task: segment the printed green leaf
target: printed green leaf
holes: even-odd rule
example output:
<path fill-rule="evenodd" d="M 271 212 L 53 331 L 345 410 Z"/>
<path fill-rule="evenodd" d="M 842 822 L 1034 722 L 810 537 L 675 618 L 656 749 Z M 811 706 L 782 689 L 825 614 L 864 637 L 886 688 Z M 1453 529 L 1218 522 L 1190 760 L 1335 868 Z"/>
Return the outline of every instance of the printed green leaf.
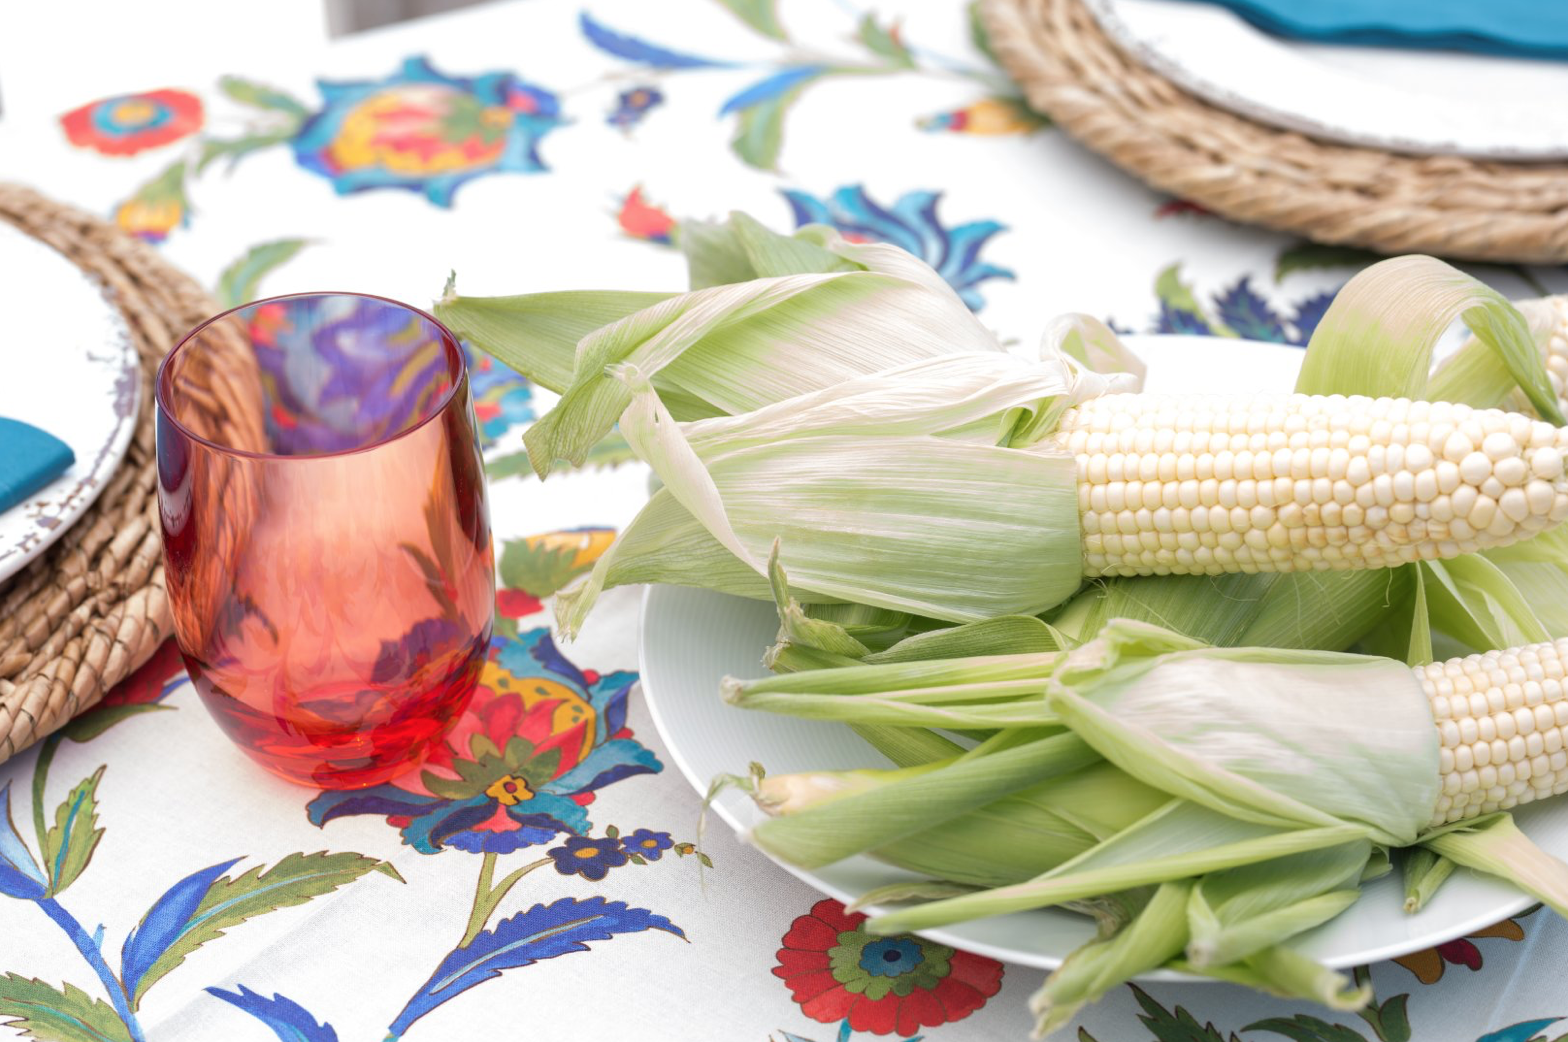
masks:
<path fill-rule="evenodd" d="M 493 620 L 492 635 L 510 639 L 516 638 L 518 631 L 518 620 L 497 613 Z"/>
<path fill-rule="evenodd" d="M 552 595 L 592 567 L 592 562 L 576 563 L 580 548 L 571 545 L 551 546 L 539 541 L 532 545 L 525 539 L 505 541 L 499 569 L 502 585 L 507 588 L 521 590 L 535 597 L 542 598 Z"/>
<path fill-rule="evenodd" d="M 203 139 L 196 165 L 196 173 L 201 174 L 215 161 L 221 158 L 229 158 L 231 167 L 246 155 L 291 140 L 295 133 L 295 127 L 287 130 L 249 135 L 234 139 L 221 139 L 209 138 Z"/>
<path fill-rule="evenodd" d="M 289 238 L 258 244 L 227 266 L 220 275 L 215 290 L 215 295 L 222 308 L 231 308 L 255 299 L 260 282 L 268 273 L 290 260 L 309 242 L 305 239 Z"/>
<path fill-rule="evenodd" d="M 287 907 L 296 906 L 333 891 L 380 867 L 382 861 L 351 852 L 329 853 L 324 851 L 311 854 L 291 853 L 268 869 L 257 866 L 232 877 L 224 874 L 210 884 L 187 921 L 147 969 L 134 981 L 132 1008 L 138 1008 L 142 995 L 160 978 L 183 963 L 187 957 L 203 945 L 222 936 L 225 931 L 259 915 Z M 144 919 L 138 930 L 147 928 L 148 919 Z"/>
<path fill-rule="evenodd" d="M 243 104 L 290 114 L 302 120 L 311 114 L 307 107 L 289 94 L 263 84 L 230 75 L 219 80 L 219 88 L 232 99 Z"/>
<path fill-rule="evenodd" d="M 1155 1036 L 1158 1042 L 1227 1042 L 1227 1038 L 1211 1023 L 1201 1024 L 1183 1007 L 1177 1006 L 1174 1012 L 1169 1011 L 1136 985 L 1128 984 L 1143 1011 L 1138 1018 Z M 1240 1042 L 1233 1032 L 1228 1042 Z"/>
<path fill-rule="evenodd" d="M 862 17 L 857 28 L 857 38 L 872 52 L 903 68 L 913 68 L 916 64 L 906 45 L 901 41 L 896 23 L 891 28 L 885 27 L 878 22 L 873 14 L 869 12 Z"/>
<path fill-rule="evenodd" d="M 375 865 L 373 870 L 389 877 L 400 883 L 406 884 L 406 880 L 390 862 L 380 862 Z"/>
<path fill-rule="evenodd" d="M 85 869 L 103 835 L 103 830 L 97 827 L 96 789 L 105 769 L 101 765 L 94 773 L 76 786 L 56 810 L 55 823 L 44 838 L 44 867 L 50 878 L 50 897 L 63 892 Z"/>
<path fill-rule="evenodd" d="M 77 743 L 85 743 L 99 736 L 115 725 L 134 716 L 152 712 L 175 710 L 176 706 L 148 703 L 126 704 L 98 707 L 74 719 L 61 730 L 62 735 Z"/>
<path fill-rule="evenodd" d="M 803 80 L 790 90 L 756 104 L 739 110 L 736 135 L 731 144 L 736 155 L 750 166 L 765 171 L 775 171 L 783 143 L 784 123 L 789 107 L 797 100 L 804 89 L 821 77 L 815 76 Z"/>
<path fill-rule="evenodd" d="M 989 33 L 980 14 L 980 0 L 970 0 L 967 9 L 970 38 L 971 42 L 975 48 L 994 64 L 1000 64 L 990 41 Z"/>
<path fill-rule="evenodd" d="M 1288 274 L 1298 271 L 1351 267 L 1360 268 L 1384 259 L 1384 255 L 1360 248 L 1303 242 L 1283 250 L 1277 258 L 1274 276 L 1276 282 L 1282 281 Z"/>
<path fill-rule="evenodd" d="M 45 1042 L 131 1042 L 129 1031 L 109 1004 L 93 997 L 68 982 L 62 991 L 38 979 L 30 979 L 8 972 L 0 980 L 0 1022 L 20 1032 L 20 1037 Z"/>
<path fill-rule="evenodd" d="M 485 464 L 485 475 L 492 481 L 508 478 L 532 476 L 534 473 L 525 450 L 496 457 Z"/>
<path fill-rule="evenodd" d="M 1155 289 L 1157 297 L 1173 311 L 1184 312 L 1200 319 L 1215 335 L 1233 337 L 1238 335 L 1222 322 L 1208 315 L 1188 284 L 1181 281 L 1179 264 L 1172 264 L 1160 272 L 1156 278 Z"/>
<path fill-rule="evenodd" d="M 581 465 L 574 465 L 562 460 L 557 465 L 557 471 L 610 469 L 636 460 L 636 456 L 622 435 L 617 432 L 611 432 L 588 450 L 585 460 Z M 486 474 L 492 481 L 513 477 L 529 478 L 535 476 L 526 451 L 499 456 L 488 462 L 485 468 Z"/>
<path fill-rule="evenodd" d="M 1372 1028 L 1380 1042 L 1410 1042 L 1411 1034 L 1407 1010 L 1408 994 L 1399 994 L 1381 1003 L 1374 1001 L 1356 1014 Z M 1370 981 L 1370 973 L 1364 968 L 1356 968 L 1355 973 L 1355 985 L 1360 986 Z"/>
<path fill-rule="evenodd" d="M 1295 1042 L 1367 1042 L 1360 1032 L 1346 1026 L 1335 1024 L 1304 1014 L 1299 1014 L 1291 1018 L 1278 1017 L 1270 1018 L 1248 1025 L 1244 1030 L 1269 1032 L 1283 1036 Z"/>
<path fill-rule="evenodd" d="M 723 6 L 757 32 L 776 40 L 787 41 L 788 35 L 778 21 L 775 0 L 718 0 Z"/>

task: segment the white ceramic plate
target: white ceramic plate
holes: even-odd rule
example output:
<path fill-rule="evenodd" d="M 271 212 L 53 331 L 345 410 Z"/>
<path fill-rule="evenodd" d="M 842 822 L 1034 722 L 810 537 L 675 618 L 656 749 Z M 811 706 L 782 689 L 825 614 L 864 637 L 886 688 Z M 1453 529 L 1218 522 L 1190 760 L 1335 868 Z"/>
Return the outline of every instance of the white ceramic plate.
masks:
<path fill-rule="evenodd" d="M 874 763 L 878 756 L 844 726 L 739 709 L 724 704 L 718 695 L 721 677 L 766 677 L 760 656 L 776 637 L 777 623 L 772 605 L 695 589 L 656 585 L 645 593 L 640 651 L 643 690 L 655 724 L 679 769 L 700 793 L 718 773 L 742 773 L 753 760 L 775 773 L 858 767 Z M 1295 942 L 1299 950 L 1336 968 L 1360 965 L 1427 948 L 1488 926 L 1535 903 L 1508 885 L 1460 869 L 1426 910 L 1412 917 L 1402 911 L 1402 889 L 1397 872 L 1367 885 L 1351 909 Z M 1158 392 L 1279 390 L 1291 387 L 1303 353 L 1299 349 L 1210 337 L 1132 336 L 1125 340 L 1148 364 L 1147 390 Z M 1093 934 L 1085 918 L 1053 909 L 1000 916 L 926 933 L 938 941 L 1001 960 L 1050 969 Z M 813 872 L 782 866 L 818 890 L 845 902 L 879 886 L 912 876 L 866 857 L 857 857 Z M 1531 805 L 1516 816 L 1521 827 L 1548 852 L 1568 859 L 1568 806 L 1560 802 Z M 714 801 L 715 810 L 729 825 L 742 832 L 763 819 L 747 796 L 728 791 Z M 1196 979 L 1161 971 L 1147 979 Z"/>
<path fill-rule="evenodd" d="M 1205 100 L 1260 121 L 1332 140 L 1403 152 L 1453 154 L 1513 160 L 1539 160 L 1568 158 L 1568 63 L 1452 52 L 1316 44 L 1270 36 L 1222 7 L 1174 0 L 1086 0 L 1105 32 L 1143 63 Z"/>
<path fill-rule="evenodd" d="M 141 392 L 137 354 L 122 314 L 109 303 L 101 286 L 56 251 L 5 222 L 0 222 L 0 313 L 0 415 L 32 424 L 69 444 L 76 462 L 55 481 L 0 516 L 0 581 L 19 570 L 61 536 L 96 499 L 128 449 L 135 426 Z"/>

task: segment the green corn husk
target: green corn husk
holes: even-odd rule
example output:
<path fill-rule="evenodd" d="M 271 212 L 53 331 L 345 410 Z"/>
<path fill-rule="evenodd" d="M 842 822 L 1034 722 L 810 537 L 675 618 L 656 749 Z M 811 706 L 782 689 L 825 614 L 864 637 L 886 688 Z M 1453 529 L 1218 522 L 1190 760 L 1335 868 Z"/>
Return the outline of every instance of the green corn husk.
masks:
<path fill-rule="evenodd" d="M 1071 652 L 1050 654 L 1045 703 L 1100 759 L 997 797 L 991 766 L 1011 766 L 1004 785 L 1015 786 L 1041 743 L 1024 731 L 1010 748 L 1005 731 L 971 751 L 913 774 L 855 771 L 853 785 L 817 776 L 802 792 L 845 791 L 832 799 L 772 806 L 784 815 L 757 828 L 771 854 L 795 862 L 867 853 L 936 881 L 938 889 L 913 883 L 867 899 L 920 899 L 920 903 L 875 915 L 867 928 L 892 934 L 1043 906 L 1094 907 L 1110 901 L 1132 917 L 1065 963 L 1038 998 L 1040 1021 L 1047 1029 L 1122 980 L 1162 964 L 1348 1009 L 1367 1001 L 1367 990 L 1289 950 L 1289 939 L 1336 916 L 1358 898 L 1361 882 L 1389 871 L 1388 847 L 1426 846 L 1410 885 L 1426 899 L 1452 863 L 1503 876 L 1555 907 L 1568 907 L 1568 868 L 1536 849 L 1504 814 L 1434 830 L 1427 827 L 1438 792 L 1436 731 L 1425 694 L 1411 672 L 1398 662 L 1345 654 L 1267 649 L 1213 649 L 1147 625 L 1113 619 L 1098 639 Z M 854 666 L 755 682 L 782 685 L 794 696 L 852 687 L 862 697 L 883 682 L 914 690 L 959 685 L 974 667 L 964 661 L 916 660 Z M 1177 890 L 1187 894 L 1180 922 L 1165 907 Z M 1128 912 L 1128 892 L 1165 895 Z M 923 830 L 906 831 L 918 808 L 928 809 Z M 905 816 L 890 827 L 882 823 L 890 809 Z"/>
<path fill-rule="evenodd" d="M 1444 882 L 1451 876 L 1455 866 L 1454 862 L 1426 847 L 1418 847 L 1407 852 L 1403 865 L 1403 877 L 1405 888 L 1404 910 L 1408 913 L 1416 913 L 1423 909 Z"/>
<path fill-rule="evenodd" d="M 1534 619 L 1552 640 L 1568 636 L 1568 530 L 1559 528 L 1549 530 L 1523 542 L 1483 553 L 1484 558 L 1494 564 L 1514 588 Z"/>
<path fill-rule="evenodd" d="M 759 803 L 769 812 L 782 815 L 755 826 L 749 837 L 759 847 L 803 867 L 819 867 L 916 833 L 959 814 L 981 807 L 1044 780 L 1082 768 L 1099 759 L 1087 745 L 1072 735 L 1059 734 L 981 758 L 941 762 L 903 769 L 893 776 L 881 771 L 878 782 L 868 780 L 878 772 L 817 772 L 812 775 L 768 777 L 759 784 Z"/>
<path fill-rule="evenodd" d="M 1568 425 L 1552 395 L 1542 355 L 1528 320 L 1500 294 L 1444 262 L 1426 256 L 1405 256 L 1382 261 L 1364 270 L 1341 289 L 1313 333 L 1297 387 L 1312 385 L 1312 392 L 1420 397 L 1427 389 L 1433 347 L 1454 320 L 1460 317 L 1522 391 L 1541 417 L 1557 425 Z"/>
<path fill-rule="evenodd" d="M 1519 383 L 1496 351 L 1479 337 L 1472 335 L 1458 350 L 1440 363 L 1432 373 L 1427 389 L 1432 401 L 1462 401 L 1477 407 L 1530 407 L 1530 398 L 1521 391 Z M 1523 318 L 1538 348 L 1543 351 L 1552 333 L 1554 318 L 1551 307 L 1544 298 L 1512 302 Z"/>
<path fill-rule="evenodd" d="M 933 359 L 737 417 L 677 425 L 645 383 L 621 419 L 623 435 L 664 478 L 664 486 L 596 565 L 588 580 L 558 600 L 558 616 L 567 632 L 575 631 L 601 589 L 629 581 L 686 581 L 754 596 L 773 542 L 781 537 L 794 591 L 817 599 L 840 600 L 963 623 L 1013 611 L 1034 614 L 1075 592 L 1082 582 L 1075 463 L 1063 453 L 1000 447 L 996 439 L 1023 416 L 1078 393 L 1065 362 L 1053 369 L 1000 355 L 966 354 Z M 684 559 L 671 562 L 667 546 L 678 541 Z M 651 575 L 646 565 L 656 555 L 661 567 Z"/>
<path fill-rule="evenodd" d="M 1224 966 L 1196 967 L 1182 960 L 1172 960 L 1169 968 L 1246 986 L 1281 997 L 1313 1001 L 1334 1010 L 1355 1011 L 1364 1008 L 1373 996 L 1370 984 L 1358 986 L 1342 973 L 1323 966 L 1282 944 L 1264 950 L 1237 963 Z"/>
<path fill-rule="evenodd" d="M 889 843 L 865 851 L 873 857 L 931 878 L 983 887 L 998 887 L 1023 882 L 1078 856 L 1163 806 L 1169 798 L 1108 764 L 1098 763 L 1041 783 Z"/>
<path fill-rule="evenodd" d="M 1048 388 L 1008 373 L 1015 396 L 966 398 L 947 389 L 899 402 L 871 376 L 901 364 L 1004 369 L 994 343 L 928 268 L 891 250 L 847 244 L 823 228 L 780 237 L 737 217 L 724 226 L 691 225 L 683 238 L 696 294 L 645 301 L 614 294 L 483 302 L 448 297 L 443 317 L 519 354 L 540 342 L 539 380 L 569 398 L 529 438 L 536 468 L 575 456 L 619 418 L 631 444 L 667 481 L 586 582 L 559 603 L 569 633 L 603 587 L 639 581 L 679 582 L 779 601 L 784 621 L 772 666 L 800 673 L 725 687 L 740 704 L 844 720 L 903 769 L 763 780 L 779 814 L 753 837 L 778 857 L 815 864 L 863 852 L 931 877 L 897 895 L 926 901 L 871 920 L 890 932 L 1051 903 L 1100 914 L 1106 935 L 1054 981 L 1047 1017 L 1138 972 L 1179 933 L 1186 936 L 1164 964 L 1349 1009 L 1367 1001 L 1367 990 L 1293 952 L 1284 942 L 1350 900 L 1361 880 L 1388 870 L 1388 847 L 1424 842 L 1435 856 L 1413 885 L 1426 897 L 1449 863 L 1500 874 L 1564 908 L 1568 870 L 1534 849 L 1505 815 L 1426 832 L 1437 775 L 1432 721 L 1408 672 L 1385 660 L 1252 649 L 1228 655 L 1195 643 L 1342 649 L 1361 639 L 1414 663 L 1450 646 L 1493 647 L 1529 634 L 1568 632 L 1568 610 L 1554 618 L 1562 555 L 1545 539 L 1458 563 L 1363 572 L 1118 579 L 1075 590 L 1058 556 L 1077 565 L 1076 514 L 1063 501 L 1007 500 L 995 490 L 1042 478 L 1010 471 L 1076 398 L 1137 385 L 1136 362 L 1104 327 L 1078 316 L 1052 326 L 1045 345 Z M 1560 424 L 1531 322 L 1480 283 L 1431 258 L 1402 258 L 1376 266 L 1346 285 L 1314 335 L 1297 391 L 1444 397 L 1490 407 L 1512 392 Z M 998 513 L 975 518 L 956 481 L 980 479 L 970 487 L 1048 531 L 1030 544 Z M 1428 384 L 1432 345 L 1459 314 L 1477 337 Z M 823 546 L 845 528 L 844 499 L 865 495 L 851 521 L 895 553 L 867 554 L 863 542 Z M 799 602 L 762 559 L 781 535 Z M 964 752 L 932 728 L 980 730 L 981 745 Z M 554 313 L 573 306 L 609 317 L 603 330 Z M 856 392 L 882 411 L 871 424 L 846 407 Z M 884 519 L 913 508 L 913 530 L 898 532 Z M 907 558 L 895 552 L 909 534 L 931 537 Z M 856 323 L 875 309 L 893 335 Z M 1185 922 L 1170 915 L 1173 894 L 1186 891 Z M 1116 621 L 1130 616 L 1188 637 Z"/>
<path fill-rule="evenodd" d="M 1194 890 L 1188 909 L 1190 938 L 1185 958 L 1198 968 L 1236 963 L 1335 917 L 1357 899 L 1364 869 L 1373 857 L 1369 841 L 1358 841 L 1206 876 Z"/>
<path fill-rule="evenodd" d="M 1098 1000 L 1119 984 L 1139 974 L 1159 967 L 1182 952 L 1188 940 L 1187 909 L 1194 884 L 1184 880 L 1161 884 L 1131 922 L 1109 938 L 1088 943 L 1072 953 L 1033 996 L 1029 1005 L 1036 1018 L 1035 1037 L 1043 1037 L 1068 1023 L 1084 1005 Z"/>

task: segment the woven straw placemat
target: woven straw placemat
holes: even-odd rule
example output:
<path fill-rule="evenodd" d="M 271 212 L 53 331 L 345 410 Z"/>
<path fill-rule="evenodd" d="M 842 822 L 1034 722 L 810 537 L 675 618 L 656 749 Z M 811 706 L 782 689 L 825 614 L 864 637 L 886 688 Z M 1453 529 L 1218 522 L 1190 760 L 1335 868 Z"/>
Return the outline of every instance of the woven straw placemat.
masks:
<path fill-rule="evenodd" d="M 1568 164 L 1507 164 L 1449 156 L 1419 157 L 1326 142 L 1262 124 L 1215 107 L 1186 92 L 1130 56 L 1104 33 L 1082 0 L 981 0 L 982 16 L 998 59 L 1022 88 L 1029 104 L 1095 151 L 1155 187 L 1237 221 L 1293 232 L 1320 242 L 1360 246 L 1386 253 L 1428 253 L 1451 258 L 1554 265 L 1568 261 Z"/>
<path fill-rule="evenodd" d="M 157 513 L 152 379 L 158 363 L 184 333 L 219 308 L 197 283 L 165 262 L 155 251 L 100 219 L 21 186 L 0 184 L 0 217 L 46 243 L 102 282 L 112 302 L 125 316 L 142 361 L 142 403 L 130 449 L 109 484 L 88 511 L 38 559 L 0 585 L 0 763 L 67 722 L 148 659 L 172 631 Z"/>

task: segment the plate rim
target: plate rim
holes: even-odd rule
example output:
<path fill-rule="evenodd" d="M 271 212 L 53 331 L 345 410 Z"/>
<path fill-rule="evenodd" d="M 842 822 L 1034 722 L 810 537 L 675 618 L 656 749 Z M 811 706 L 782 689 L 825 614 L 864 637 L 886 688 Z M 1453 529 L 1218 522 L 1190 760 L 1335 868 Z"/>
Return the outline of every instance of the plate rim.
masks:
<path fill-rule="evenodd" d="M 1568 134 L 1555 143 L 1530 146 L 1474 146 L 1452 137 L 1442 140 L 1410 138 L 1395 132 L 1364 132 L 1249 97 L 1219 83 L 1149 42 L 1126 22 L 1118 8 L 1118 0 L 1085 0 L 1085 5 L 1098 26 L 1123 50 L 1179 87 L 1228 112 L 1277 128 L 1298 132 L 1338 144 L 1386 151 L 1403 155 L 1439 154 L 1486 161 L 1525 162 L 1553 162 L 1568 158 Z M 1284 42 L 1277 41 L 1230 10 L 1215 8 L 1232 16 L 1239 27 L 1255 38 L 1302 58 Z M 1388 87 L 1343 70 L 1302 59 L 1346 81 L 1377 89 Z"/>
<path fill-rule="evenodd" d="M 34 523 L 26 527 L 23 542 L 30 535 L 34 540 L 25 546 L 14 542 L 0 543 L 0 582 L 7 580 L 36 560 L 79 521 L 105 490 L 128 453 L 140 419 L 143 402 L 143 382 L 139 355 L 127 317 L 116 305 L 109 285 L 75 264 L 47 242 L 8 222 L 0 222 L 0 236 L 9 231 L 55 254 L 61 262 L 71 267 L 100 297 L 115 323 L 115 341 L 101 346 L 118 353 L 116 380 L 129 380 L 128 410 L 118 416 L 112 437 L 104 442 L 91 469 L 73 477 L 75 466 L 0 515 L 0 519 L 16 516 L 24 516 L 29 505 L 58 496 L 73 484 L 76 490 L 60 513 L 51 516 L 57 521 L 52 527 Z"/>
<path fill-rule="evenodd" d="M 637 646 L 638 680 L 645 706 L 664 747 L 683 777 L 699 797 L 706 799 L 712 779 L 698 776 L 681 744 L 674 740 L 657 695 L 658 681 L 650 681 L 648 627 L 650 603 L 663 590 L 693 590 L 712 597 L 731 597 L 716 591 L 663 584 L 644 584 L 639 601 Z M 1512 917 L 1540 902 L 1520 890 L 1515 897 L 1436 932 L 1320 960 L 1327 968 L 1341 970 L 1384 961 L 1439 945 Z M 1063 960 L 1051 956 L 1037 955 L 980 941 L 944 928 L 910 931 L 934 941 L 1010 964 L 1053 971 Z M 770 861 L 812 889 L 847 904 L 857 897 L 810 871 L 784 861 L 749 841 L 750 824 L 741 820 L 725 803 L 715 799 L 708 806 L 731 828 L 740 842 L 766 856 Z M 1242 345 L 1286 351 L 1301 351 L 1291 346 L 1236 338 L 1166 334 L 1141 334 L 1124 337 L 1129 343 L 1153 341 L 1190 344 L 1196 341 L 1222 342 L 1228 348 Z M 1218 979 L 1162 969 L 1135 975 L 1134 981 L 1221 984 Z M 874 914 L 893 908 L 887 905 L 868 905 L 860 910 Z"/>

